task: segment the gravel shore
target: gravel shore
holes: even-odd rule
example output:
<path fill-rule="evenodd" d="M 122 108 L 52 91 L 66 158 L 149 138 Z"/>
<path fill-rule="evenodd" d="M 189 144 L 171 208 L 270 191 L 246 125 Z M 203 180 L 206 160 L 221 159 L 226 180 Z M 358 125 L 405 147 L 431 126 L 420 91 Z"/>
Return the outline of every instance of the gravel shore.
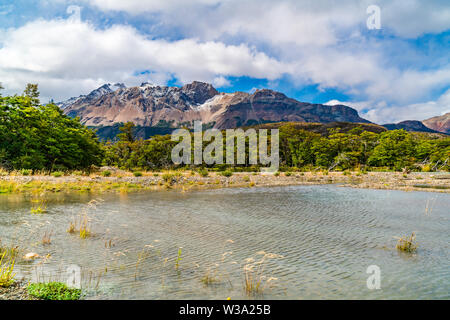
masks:
<path fill-rule="evenodd" d="M 75 191 L 98 192 L 125 192 L 137 190 L 152 190 L 179 189 L 183 191 L 228 187 L 258 187 L 298 185 L 333 184 L 356 188 L 385 189 L 409 191 L 425 191 L 450 193 L 450 173 L 441 172 L 435 173 L 413 173 L 405 174 L 397 172 L 370 172 L 366 173 L 358 172 L 303 172 L 281 173 L 277 175 L 266 175 L 259 173 L 234 173 L 230 178 L 217 173 L 212 172 L 206 177 L 190 172 L 142 173 L 142 176 L 136 177 L 130 173 L 118 170 L 109 177 L 105 177 L 99 174 L 95 174 L 88 176 L 76 176 L 72 175 L 59 177 L 47 176 L 6 176 L 0 177 L 0 193 L 21 193 L 41 191 L 46 192 L 66 192 Z M 13 186 L 6 190 L 4 185 L 9 184 Z"/>

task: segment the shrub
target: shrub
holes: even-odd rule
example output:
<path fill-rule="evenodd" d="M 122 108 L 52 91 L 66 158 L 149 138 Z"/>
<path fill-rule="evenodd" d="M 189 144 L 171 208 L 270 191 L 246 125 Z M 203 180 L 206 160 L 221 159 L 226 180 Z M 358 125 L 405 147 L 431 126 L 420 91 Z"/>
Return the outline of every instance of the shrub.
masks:
<path fill-rule="evenodd" d="M 3 252 L 5 253 L 0 254 L 0 287 L 8 287 L 14 283 L 14 279 L 15 275 L 14 270 L 15 262 L 14 258 L 10 256 L 7 261 L 6 257 L 7 253 L 8 252 Z"/>
<path fill-rule="evenodd" d="M 60 171 L 55 171 L 57 172 L 53 172 L 52 175 L 54 177 L 59 178 L 57 177 L 61 177 L 65 174 L 64 173 Z"/>
<path fill-rule="evenodd" d="M 107 170 L 105 171 L 103 171 L 102 174 L 104 177 L 110 177 L 111 175 L 111 171 Z"/>
<path fill-rule="evenodd" d="M 207 169 L 203 168 L 200 170 L 199 169 L 199 174 L 203 177 L 208 177 L 209 173 Z"/>
<path fill-rule="evenodd" d="M 165 173 L 162 175 L 162 179 L 166 182 L 172 182 L 173 178 L 174 178 L 174 174 L 169 173 Z"/>
<path fill-rule="evenodd" d="M 21 173 L 23 176 L 28 176 L 32 174 L 32 170 L 27 169 L 23 169 L 22 168 Z"/>
<path fill-rule="evenodd" d="M 412 253 L 416 251 L 418 246 L 415 240 L 416 238 L 414 231 L 411 236 L 408 237 L 408 236 L 400 238 L 395 237 L 399 240 L 398 241 L 396 245 L 396 249 L 400 250 L 405 252 Z"/>
<path fill-rule="evenodd" d="M 141 172 L 135 171 L 137 172 L 133 172 L 133 175 L 136 177 L 141 177 L 143 175 L 142 172 Z"/>
<path fill-rule="evenodd" d="M 28 285 L 27 290 L 30 295 L 39 299 L 48 300 L 79 300 L 81 297 L 81 289 L 69 288 L 66 284 L 59 282 L 51 282 L 49 283 L 33 283 Z"/>
<path fill-rule="evenodd" d="M 233 174 L 233 172 L 229 170 L 228 170 L 221 172 L 221 175 L 225 177 L 231 177 Z"/>

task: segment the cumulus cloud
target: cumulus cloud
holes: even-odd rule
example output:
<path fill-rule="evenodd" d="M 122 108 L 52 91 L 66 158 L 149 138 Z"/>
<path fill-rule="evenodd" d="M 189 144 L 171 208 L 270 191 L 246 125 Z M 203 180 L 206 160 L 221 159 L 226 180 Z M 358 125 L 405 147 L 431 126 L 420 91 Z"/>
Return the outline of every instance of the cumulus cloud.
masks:
<path fill-rule="evenodd" d="M 450 112 L 450 89 L 447 89 L 437 100 L 425 101 L 425 102 L 402 105 L 395 104 L 391 105 L 387 105 L 385 101 L 361 101 L 357 102 L 353 101 L 341 101 L 334 99 L 327 102 L 326 105 L 346 105 L 354 108 L 360 112 L 361 116 L 373 122 L 382 124 L 391 123 L 395 123 L 406 120 L 417 120 L 422 121 L 432 117 Z"/>
<path fill-rule="evenodd" d="M 446 89 L 450 82 L 450 65 L 447 59 L 432 59 L 426 54 L 419 54 L 406 39 L 450 29 L 450 8 L 445 0 L 423 1 L 380 0 L 382 31 L 369 32 L 366 28 L 367 8 L 374 0 L 340 0 L 308 1 L 286 0 L 275 1 L 265 0 L 160 0 L 40 0 L 48 4 L 80 5 L 101 10 L 112 16 L 118 12 L 125 12 L 141 22 L 139 30 L 129 25 L 109 23 L 107 27 L 74 19 L 35 20 L 16 29 L 0 30 L 0 76 L 4 85 L 12 92 L 18 92 L 28 82 L 39 82 L 44 95 L 60 99 L 86 92 L 106 82 L 124 82 L 131 85 L 146 81 L 162 84 L 174 79 L 181 84 L 195 80 L 211 82 L 218 87 L 231 86 L 229 78 L 243 76 L 265 79 L 275 82 L 287 74 L 294 85 L 300 87 L 316 83 L 320 90 L 331 88 L 350 96 L 354 102 L 344 103 L 356 108 L 372 121 L 393 121 L 408 114 L 396 110 L 418 110 L 418 101 L 434 100 L 432 93 Z M 424 101 L 421 109 L 430 111 L 417 113 L 417 118 L 442 107 Z"/>
<path fill-rule="evenodd" d="M 179 0 L 79 0 L 106 11 L 124 11 L 135 15 L 139 15 L 152 12 L 158 12 L 170 19 L 181 15 L 183 19 L 171 20 L 172 24 L 180 24 L 198 33 L 202 31 L 197 26 L 204 28 L 204 34 L 211 32 L 219 36 L 224 33 L 248 32 L 264 37 L 268 33 L 277 40 L 300 41 L 304 38 L 313 40 L 315 36 L 326 37 L 317 41 L 331 41 L 337 31 L 350 26 L 365 25 L 367 6 L 375 4 L 381 8 L 383 27 L 391 30 L 397 35 L 404 37 L 413 38 L 426 33 L 438 33 L 450 29 L 450 8 L 447 0 L 431 0 L 427 1 L 415 0 L 406 1 L 402 0 L 379 0 L 375 2 L 371 0 L 329 0 L 313 1 L 281 0 L 277 1 L 267 0 L 193 0 L 189 1 Z"/>
<path fill-rule="evenodd" d="M 280 77 L 287 68 L 284 64 L 243 44 L 237 45 L 228 45 L 214 41 L 202 42 L 192 39 L 188 39 L 170 42 L 165 40 L 156 40 L 148 38 L 130 26 L 116 25 L 106 29 L 98 29 L 86 22 L 59 19 L 50 21 L 38 20 L 27 24 L 17 29 L 10 30 L 4 38 L 0 52 L 0 76 L 6 88 L 13 90 L 21 89 L 26 82 L 39 82 L 42 88 L 55 88 L 57 82 L 61 83 L 60 90 L 47 92 L 54 94 L 56 99 L 65 96 L 66 86 L 77 81 L 83 86 L 95 83 L 124 81 L 141 80 L 146 72 L 150 71 L 150 77 L 154 80 L 167 80 L 172 75 L 183 83 L 195 80 L 215 81 L 223 85 L 227 85 L 225 77 L 230 75 L 272 79 Z"/>

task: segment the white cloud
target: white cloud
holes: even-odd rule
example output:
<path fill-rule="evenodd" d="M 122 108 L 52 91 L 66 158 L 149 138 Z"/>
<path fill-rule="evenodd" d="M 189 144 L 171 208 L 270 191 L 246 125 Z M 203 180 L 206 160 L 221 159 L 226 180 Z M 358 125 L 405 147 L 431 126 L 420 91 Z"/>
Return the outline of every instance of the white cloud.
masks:
<path fill-rule="evenodd" d="M 147 38 L 132 27 L 120 25 L 116 25 L 103 30 L 97 29 L 88 23 L 58 19 L 49 21 L 37 20 L 17 29 L 10 30 L 4 38 L 0 52 L 0 76 L 5 87 L 13 91 L 21 90 L 27 82 L 39 82 L 45 95 L 53 94 L 56 100 L 67 96 L 68 92 L 76 91 L 66 87 L 78 83 L 75 90 L 103 82 L 133 81 L 142 80 L 143 75 L 133 76 L 136 72 L 149 70 L 153 72 L 149 77 L 157 81 L 168 80 L 172 74 L 183 83 L 195 80 L 212 81 L 220 81 L 225 85 L 224 77 L 231 75 L 273 79 L 280 77 L 287 67 L 282 63 L 245 45 L 226 45 L 217 41 L 202 42 L 192 39 L 171 42 L 164 40 L 152 40 Z"/>
<path fill-rule="evenodd" d="M 400 0 L 342 0 L 338 1 L 332 0 L 313 1 L 281 0 L 276 1 L 268 0 L 188 0 L 79 0 L 95 6 L 104 11 L 123 11 L 136 15 L 156 12 L 166 15 L 167 21 L 177 16 L 183 19 L 170 20 L 170 24 L 178 24 L 194 31 L 199 35 L 200 27 L 204 29 L 203 34 L 213 34 L 220 36 L 225 33 L 249 33 L 262 37 L 275 36 L 275 40 L 302 41 L 304 37 L 313 40 L 315 36 L 326 37 L 317 41 L 332 41 L 336 30 L 340 32 L 342 28 L 364 26 L 367 18 L 366 9 L 369 5 L 378 5 L 381 9 L 381 14 L 382 27 L 390 29 L 397 35 L 404 37 L 413 38 L 426 33 L 438 33 L 450 29 L 450 8 L 447 0 L 412 0 L 408 1 Z"/>
<path fill-rule="evenodd" d="M 450 89 L 447 89 L 437 100 L 403 105 L 389 105 L 384 101 L 363 101 L 355 102 L 331 100 L 325 104 L 330 105 L 338 105 L 340 104 L 352 107 L 361 112 L 362 117 L 376 123 L 384 124 L 389 123 L 395 123 L 407 120 L 417 120 L 422 121 L 432 117 L 450 112 Z"/>
<path fill-rule="evenodd" d="M 411 117 L 420 119 L 431 112 L 442 113 L 442 103 L 416 103 L 431 100 L 432 93 L 446 88 L 450 82 L 450 66 L 445 58 L 428 70 L 422 66 L 399 67 L 404 56 L 415 55 L 412 49 L 402 42 L 402 49 L 395 49 L 397 38 L 389 41 L 376 37 L 378 31 L 366 35 L 366 9 L 374 0 L 309 1 L 287 0 L 191 0 L 45 0 L 46 4 L 56 3 L 91 5 L 106 12 L 124 11 L 138 16 L 141 23 L 147 19 L 152 34 L 146 35 L 130 26 L 116 25 L 102 29 L 85 22 L 65 20 L 38 20 L 13 30 L 0 30 L 0 77 L 10 93 L 20 91 L 27 82 L 39 82 L 44 95 L 60 99 L 86 92 L 105 82 L 136 84 L 145 81 L 164 84 L 174 76 L 181 84 L 195 80 L 212 82 L 217 87 L 229 86 L 228 76 L 246 76 L 276 81 L 286 74 L 300 87 L 309 84 L 318 84 L 320 89 L 333 88 L 353 96 L 357 103 L 344 103 L 362 111 L 370 120 L 380 122 L 396 121 Z M 450 8 L 447 1 L 423 1 L 379 0 L 374 3 L 381 7 L 382 32 L 408 38 L 450 29 Z M 170 34 L 180 40 L 170 41 Z M 138 74 L 149 69 L 151 74 Z"/>

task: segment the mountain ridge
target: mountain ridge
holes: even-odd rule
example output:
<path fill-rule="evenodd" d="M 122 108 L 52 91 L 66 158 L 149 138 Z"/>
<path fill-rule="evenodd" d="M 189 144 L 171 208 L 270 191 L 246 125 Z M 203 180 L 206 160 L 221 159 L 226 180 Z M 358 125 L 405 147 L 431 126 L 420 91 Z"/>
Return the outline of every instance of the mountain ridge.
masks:
<path fill-rule="evenodd" d="M 111 125 L 131 121 L 138 125 L 146 127 L 166 126 L 173 127 L 185 126 L 190 127 L 195 120 L 199 120 L 211 127 L 222 129 L 228 129 L 242 126 L 267 122 L 291 121 L 328 123 L 336 121 L 366 123 L 371 121 L 361 118 L 356 110 L 344 105 L 336 105 L 332 106 L 302 102 L 288 97 L 283 93 L 267 89 L 257 90 L 252 94 L 244 92 L 224 93 L 218 92 L 211 84 L 195 81 L 181 87 L 161 86 L 145 83 L 138 87 L 126 87 L 122 84 L 106 84 L 86 95 L 71 99 L 58 103 L 67 115 L 74 117 L 78 116 L 83 124 L 94 127 Z"/>
<path fill-rule="evenodd" d="M 448 112 L 443 115 L 430 118 L 423 121 L 422 122 L 423 124 L 429 128 L 443 133 L 450 134 L 450 112 Z"/>

